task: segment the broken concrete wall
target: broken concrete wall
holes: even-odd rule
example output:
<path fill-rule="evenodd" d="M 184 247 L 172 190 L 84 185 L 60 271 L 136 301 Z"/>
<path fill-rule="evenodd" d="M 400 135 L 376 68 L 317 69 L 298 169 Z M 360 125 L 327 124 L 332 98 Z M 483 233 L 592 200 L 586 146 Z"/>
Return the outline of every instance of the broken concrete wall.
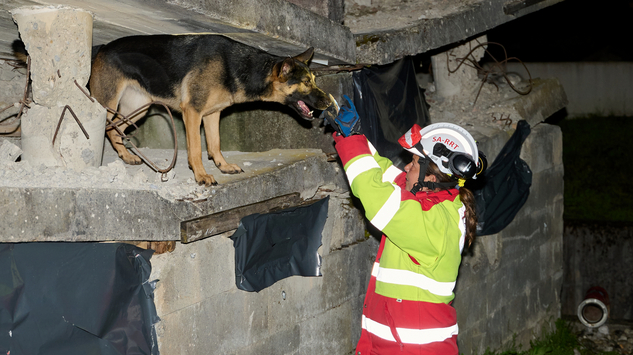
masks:
<path fill-rule="evenodd" d="M 526 348 L 545 326 L 553 326 L 553 321 L 561 315 L 560 292 L 563 280 L 563 184 L 562 133 L 557 126 L 539 124 L 533 127 L 523 146 L 521 156 L 529 165 L 534 176 L 528 200 L 511 223 L 498 234 L 479 237 L 475 241 L 471 254 L 463 258 L 457 283 L 454 305 L 457 311 L 460 330 L 458 341 L 460 351 L 466 355 L 481 354 L 488 348 L 492 350 L 506 350 L 516 335 L 516 342 Z M 483 151 L 487 152 L 490 164 L 509 136 L 504 133 L 480 142 Z"/>

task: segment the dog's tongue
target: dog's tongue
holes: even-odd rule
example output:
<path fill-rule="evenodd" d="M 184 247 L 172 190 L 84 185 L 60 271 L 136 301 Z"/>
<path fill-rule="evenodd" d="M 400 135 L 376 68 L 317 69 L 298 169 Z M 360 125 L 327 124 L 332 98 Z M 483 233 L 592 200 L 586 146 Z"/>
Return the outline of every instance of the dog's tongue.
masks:
<path fill-rule="evenodd" d="M 306 117 L 312 117 L 311 113 L 307 105 L 302 101 L 298 101 L 297 104 L 303 113 Z"/>

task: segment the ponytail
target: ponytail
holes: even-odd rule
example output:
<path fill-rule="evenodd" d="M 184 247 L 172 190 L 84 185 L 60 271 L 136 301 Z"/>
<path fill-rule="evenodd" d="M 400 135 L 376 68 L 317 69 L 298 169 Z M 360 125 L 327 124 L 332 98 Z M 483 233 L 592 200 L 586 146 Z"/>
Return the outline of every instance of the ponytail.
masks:
<path fill-rule="evenodd" d="M 475 199 L 473 193 L 468 189 L 464 187 L 459 187 L 459 196 L 461 201 L 464 205 L 466 209 L 464 217 L 465 217 L 466 231 L 465 239 L 469 248 L 476 237 L 477 222 L 477 218 L 475 206 Z"/>
<path fill-rule="evenodd" d="M 459 187 L 459 193 L 460 201 L 462 202 L 466 210 L 464 215 L 466 231 L 465 238 L 468 247 L 471 246 L 476 236 L 477 222 L 475 199 L 473 193 L 468 189 L 464 187 Z M 434 175 L 438 182 L 448 182 L 455 181 L 454 177 L 446 174 L 439 170 L 436 164 L 432 162 L 430 162 L 425 175 Z"/>

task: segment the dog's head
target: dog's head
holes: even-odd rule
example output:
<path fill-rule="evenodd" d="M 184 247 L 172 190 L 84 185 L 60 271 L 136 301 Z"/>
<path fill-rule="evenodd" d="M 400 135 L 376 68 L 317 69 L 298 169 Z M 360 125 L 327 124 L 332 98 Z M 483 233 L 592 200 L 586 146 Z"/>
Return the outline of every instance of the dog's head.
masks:
<path fill-rule="evenodd" d="M 309 120 L 314 119 L 311 109 L 324 110 L 332 104 L 330 96 L 318 87 L 315 82 L 315 77 L 308 66 L 314 52 L 314 48 L 309 48 L 307 51 L 294 57 L 285 59 L 274 66 L 273 73 L 273 85 L 280 102 L 294 108 L 304 119 Z"/>

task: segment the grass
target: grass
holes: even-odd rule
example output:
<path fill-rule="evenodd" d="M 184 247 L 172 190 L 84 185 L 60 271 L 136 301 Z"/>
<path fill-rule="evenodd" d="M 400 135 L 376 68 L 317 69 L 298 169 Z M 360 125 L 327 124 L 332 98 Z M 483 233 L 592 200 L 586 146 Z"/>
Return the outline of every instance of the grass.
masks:
<path fill-rule="evenodd" d="M 565 189 L 564 194 L 564 219 L 569 220 L 592 221 L 608 221 L 633 222 L 633 189 L 630 182 L 633 160 L 628 160 L 631 151 L 633 128 L 633 118 L 627 117 L 589 117 L 572 119 L 566 118 L 556 123 L 561 128 L 563 135 L 563 157 L 565 173 L 564 178 Z"/>
<path fill-rule="evenodd" d="M 573 333 L 569 324 L 562 319 L 558 319 L 555 323 L 555 329 L 551 332 L 545 332 L 541 338 L 530 342 L 530 349 L 522 351 L 513 343 L 509 350 L 501 352 L 495 352 L 488 350 L 482 355 L 572 355 L 576 354 L 575 350 L 582 355 L 617 355 L 617 352 L 596 352 L 582 346 L 578 340 L 577 336 Z"/>

